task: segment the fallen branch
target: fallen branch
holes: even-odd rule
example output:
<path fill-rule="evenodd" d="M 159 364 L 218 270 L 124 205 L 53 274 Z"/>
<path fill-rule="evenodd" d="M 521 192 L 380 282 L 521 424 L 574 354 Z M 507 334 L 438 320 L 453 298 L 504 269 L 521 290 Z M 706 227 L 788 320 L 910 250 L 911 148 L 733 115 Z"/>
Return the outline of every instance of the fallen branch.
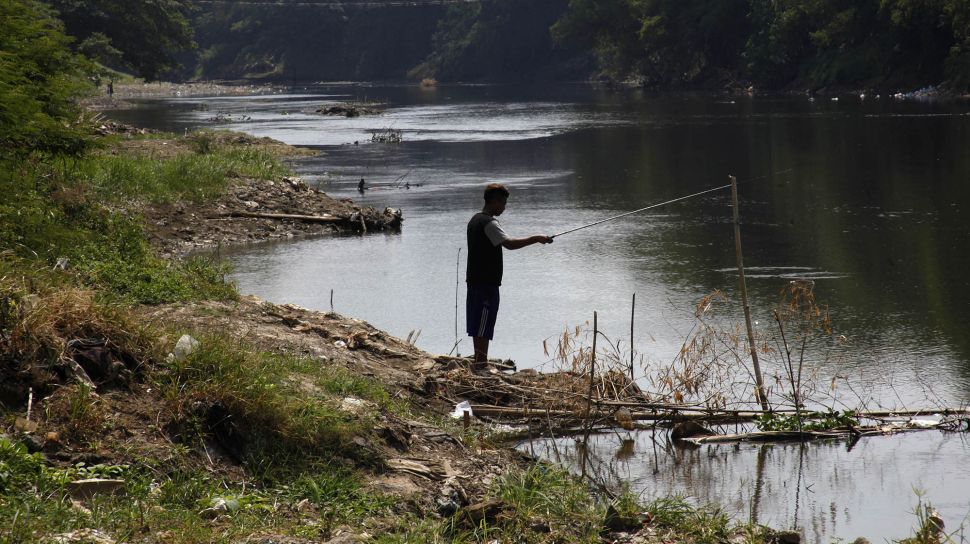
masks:
<path fill-rule="evenodd" d="M 244 217 L 279 220 L 289 220 L 316 223 L 336 223 L 349 221 L 348 218 L 329 215 L 318 216 L 314 215 L 286 214 L 240 211 L 232 211 L 225 214 L 225 216 L 234 217 Z"/>

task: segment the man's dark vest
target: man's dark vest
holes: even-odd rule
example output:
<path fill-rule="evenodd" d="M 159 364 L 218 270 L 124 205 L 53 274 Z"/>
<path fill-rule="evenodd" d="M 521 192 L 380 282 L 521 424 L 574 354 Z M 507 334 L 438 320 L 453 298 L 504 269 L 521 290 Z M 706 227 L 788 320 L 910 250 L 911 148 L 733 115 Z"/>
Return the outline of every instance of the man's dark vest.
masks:
<path fill-rule="evenodd" d="M 485 227 L 490 223 L 497 220 L 492 216 L 484 213 L 476 213 L 468 223 L 467 232 L 468 256 L 466 274 L 466 282 L 501 285 L 503 272 L 502 245 L 494 246 L 489 239 L 485 232 Z"/>

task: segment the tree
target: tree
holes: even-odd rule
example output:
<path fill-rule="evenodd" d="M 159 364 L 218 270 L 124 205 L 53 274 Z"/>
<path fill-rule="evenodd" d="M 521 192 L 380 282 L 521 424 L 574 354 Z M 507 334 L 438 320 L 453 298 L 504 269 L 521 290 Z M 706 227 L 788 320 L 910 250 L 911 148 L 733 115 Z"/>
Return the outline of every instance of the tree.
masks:
<path fill-rule="evenodd" d="M 489 2 L 451 5 L 439 20 L 432 38 L 433 48 L 426 61 L 411 71 L 413 77 L 433 77 L 445 80 L 508 79 L 525 79 L 540 78 L 560 68 L 558 64 L 566 62 L 574 52 L 555 48 L 548 28 L 566 11 L 561 0 L 534 0 L 527 2 L 516 0 L 494 0 Z"/>
<path fill-rule="evenodd" d="M 65 25 L 67 33 L 76 38 L 80 50 L 94 55 L 94 59 L 112 68 L 131 70 L 147 80 L 154 80 L 167 71 L 174 69 L 177 65 L 175 58 L 178 53 L 194 47 L 193 32 L 188 19 L 190 4 L 188 0 L 47 0 L 58 12 Z"/>
<path fill-rule="evenodd" d="M 947 56 L 945 67 L 946 76 L 951 86 L 963 92 L 970 92 L 970 3 L 965 0 L 947 0 L 944 7 L 945 17 L 952 29 L 954 39 Z"/>
<path fill-rule="evenodd" d="M 571 0 L 568 13 L 553 26 L 553 33 L 561 41 L 577 40 L 592 47 L 599 60 L 604 75 L 614 79 L 638 79 L 648 86 L 679 86 L 703 83 L 737 69 L 748 31 L 747 0 Z"/>
<path fill-rule="evenodd" d="M 78 111 L 72 100 L 85 88 L 83 73 L 85 60 L 69 50 L 70 39 L 64 35 L 61 24 L 46 7 L 33 0 L 5 0 L 0 3 L 0 158 L 7 159 L 24 156 L 33 151 L 78 154 L 88 145 L 83 129 L 77 126 Z"/>

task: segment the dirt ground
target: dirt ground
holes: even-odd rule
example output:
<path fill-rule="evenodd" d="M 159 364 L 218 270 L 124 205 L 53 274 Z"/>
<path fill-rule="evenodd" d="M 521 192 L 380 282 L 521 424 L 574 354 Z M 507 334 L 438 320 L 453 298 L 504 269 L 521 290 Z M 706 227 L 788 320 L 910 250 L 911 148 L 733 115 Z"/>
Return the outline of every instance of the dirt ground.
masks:
<path fill-rule="evenodd" d="M 427 374 L 434 369 L 451 368 L 453 372 L 468 372 L 465 368 L 449 362 L 443 363 L 412 345 L 375 328 L 366 322 L 332 313 L 317 312 L 291 305 L 276 305 L 245 295 L 235 302 L 204 302 L 144 308 L 144 317 L 151 322 L 204 330 L 218 330 L 268 351 L 306 356 L 321 360 L 321 364 L 341 365 L 352 372 L 378 380 L 394 397 L 405 400 L 426 416 L 442 416 L 454 410 L 451 401 L 426 393 Z M 414 503 L 415 511 L 432 508 L 434 500 L 445 492 L 443 488 L 461 489 L 471 503 L 483 497 L 488 485 L 511 465 L 528 463 L 530 459 L 510 448 L 475 452 L 453 435 L 423 418 L 405 419 L 389 414 L 383 414 L 379 423 L 360 443 L 382 459 L 387 472 L 374 474 L 369 484 L 383 492 Z"/>

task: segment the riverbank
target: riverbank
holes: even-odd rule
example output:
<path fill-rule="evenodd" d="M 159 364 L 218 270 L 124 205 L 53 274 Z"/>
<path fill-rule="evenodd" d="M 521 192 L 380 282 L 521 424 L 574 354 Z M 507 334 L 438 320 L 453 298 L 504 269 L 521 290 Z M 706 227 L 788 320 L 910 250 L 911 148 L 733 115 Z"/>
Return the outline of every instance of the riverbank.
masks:
<path fill-rule="evenodd" d="M 468 374 L 463 361 L 442 361 L 357 319 L 268 303 L 238 294 L 225 282 L 221 265 L 204 258 L 180 258 L 186 249 L 236 241 L 240 232 L 250 241 L 280 219 L 243 217 L 229 230 L 220 215 L 212 227 L 203 227 L 211 211 L 253 208 L 276 214 L 298 211 L 338 215 L 349 210 L 367 216 L 366 210 L 305 188 L 275 161 L 301 153 L 279 144 L 238 135 L 202 133 L 182 138 L 124 130 L 103 135 L 96 151 L 70 164 L 37 164 L 10 195 L 22 215 L 3 227 L 17 242 L 6 241 L 0 279 L 0 402 L 0 515 L 19 522 L 0 529 L 0 540 L 14 542 L 441 542 L 445 541 L 626 542 L 692 541 L 700 530 L 767 541 L 772 532 L 756 527 L 736 527 L 716 511 L 673 500 L 644 506 L 625 493 L 598 493 L 562 470 L 524 457 L 500 441 L 504 429 L 474 418 L 465 423 L 450 417 L 455 401 L 428 388 L 427 371 Z M 172 244 L 174 216 L 197 228 Z M 271 192 L 282 184 L 281 194 L 240 196 L 239 191 Z M 284 229 L 302 230 L 302 223 L 282 222 Z"/>
<path fill-rule="evenodd" d="M 107 83 L 100 85 L 95 96 L 90 96 L 80 100 L 81 105 L 87 109 L 95 111 L 125 109 L 134 105 L 128 100 L 134 99 L 203 96 L 245 96 L 267 94 L 280 91 L 283 87 L 269 84 L 258 84 L 223 82 L 194 82 L 178 83 L 158 81 L 149 83 L 138 80 L 125 81 L 113 83 L 109 94 Z"/>
<path fill-rule="evenodd" d="M 194 198 L 163 198 L 136 205 L 133 211 L 144 216 L 149 241 L 166 257 L 181 257 L 193 251 L 232 245 L 311 235 L 377 232 L 400 232 L 403 222 L 402 211 L 391 208 L 377 209 L 358 206 L 348 200 L 338 200 L 290 175 L 279 175 L 273 179 L 231 172 L 223 186 L 209 188 L 209 195 L 204 190 Z M 257 138 L 239 133 L 206 131 L 183 137 L 159 135 L 143 138 L 113 140 L 102 153 L 113 156 L 132 157 L 161 163 L 202 161 L 219 153 L 241 157 L 267 155 L 280 160 L 289 160 L 316 155 L 315 151 L 290 146 L 268 138 Z"/>

